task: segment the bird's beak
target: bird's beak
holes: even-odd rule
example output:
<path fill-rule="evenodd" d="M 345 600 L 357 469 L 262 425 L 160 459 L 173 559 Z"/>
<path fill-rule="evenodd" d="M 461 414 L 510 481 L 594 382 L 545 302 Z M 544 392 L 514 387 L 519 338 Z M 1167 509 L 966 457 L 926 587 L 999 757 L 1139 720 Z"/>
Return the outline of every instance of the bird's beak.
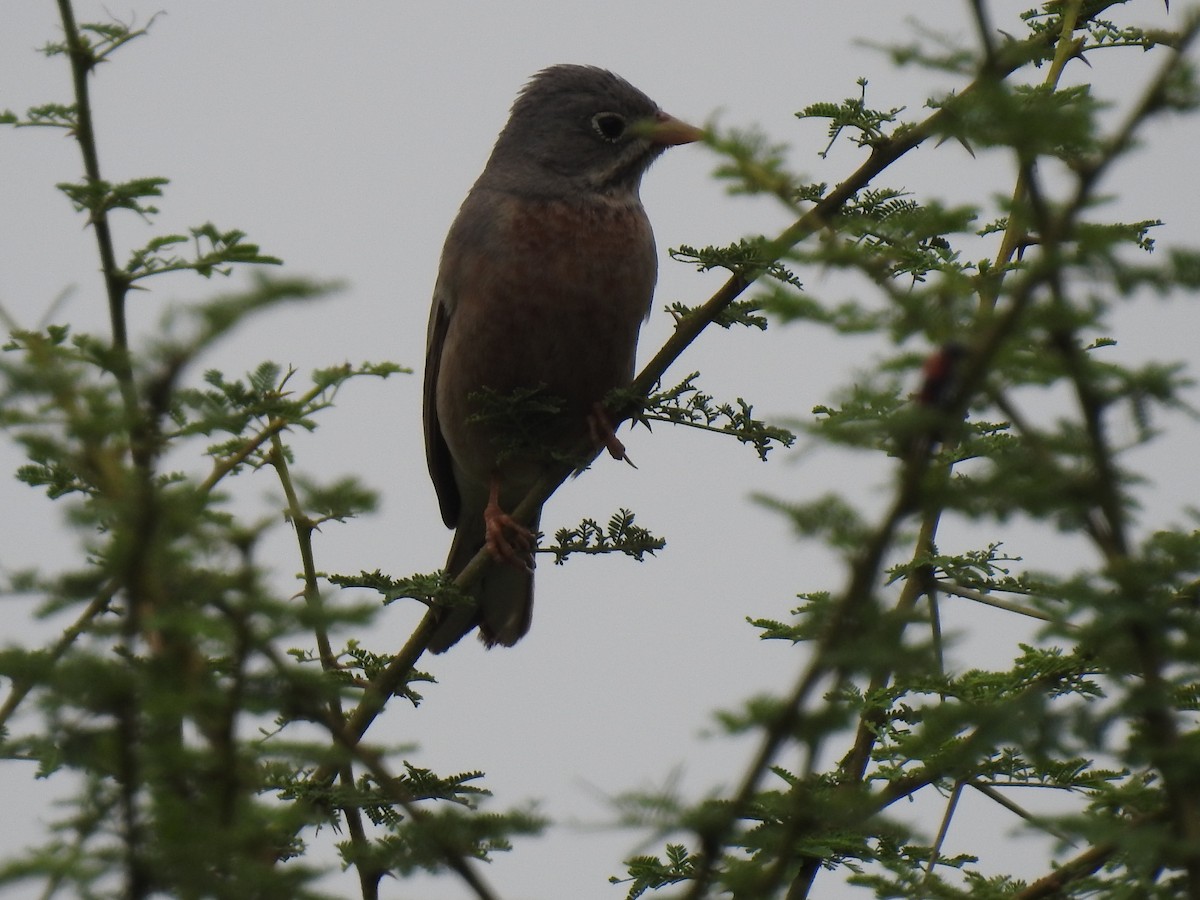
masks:
<path fill-rule="evenodd" d="M 702 140 L 706 136 L 704 131 L 660 111 L 653 119 L 648 119 L 639 124 L 642 135 L 647 138 L 652 145 L 666 147 L 686 144 Z"/>

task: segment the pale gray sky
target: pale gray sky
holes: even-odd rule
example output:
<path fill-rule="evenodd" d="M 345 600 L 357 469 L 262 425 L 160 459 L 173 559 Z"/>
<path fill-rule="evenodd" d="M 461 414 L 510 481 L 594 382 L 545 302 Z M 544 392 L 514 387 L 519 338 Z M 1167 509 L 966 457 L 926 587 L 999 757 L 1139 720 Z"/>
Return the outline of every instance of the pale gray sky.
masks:
<path fill-rule="evenodd" d="M 101 161 L 108 180 L 154 175 L 172 179 L 152 227 L 129 215 L 115 219 L 121 248 L 207 221 L 244 230 L 291 273 L 347 282 L 330 300 L 262 317 L 203 361 L 234 376 L 268 358 L 306 371 L 346 360 L 390 359 L 421 370 L 430 292 L 445 231 L 491 149 L 514 95 L 531 73 L 558 61 L 598 64 L 625 76 L 672 114 L 695 123 L 758 124 L 791 150 L 794 169 L 834 184 L 866 153 L 844 146 L 823 162 L 824 126 L 791 115 L 809 102 L 854 96 L 864 75 L 873 107 L 906 106 L 915 120 L 927 98 L 954 84 L 948 77 L 894 69 L 860 39 L 901 40 L 913 15 L 929 28 L 970 37 L 964 3 L 930 0 L 858 2 L 416 4 L 418 3 L 77 2 L 78 19 L 159 17 L 148 36 L 128 46 L 92 81 Z M 661 427 L 622 433 L 638 470 L 605 459 L 550 501 L 542 523 L 546 532 L 628 506 L 669 545 L 660 556 L 640 565 L 620 557 L 540 567 L 533 630 L 515 649 L 486 652 L 473 640 L 421 664 L 439 678 L 418 711 L 394 703 L 371 738 L 420 744 L 409 759 L 445 773 L 481 767 L 499 809 L 532 801 L 560 824 L 545 839 L 522 842 L 483 871 L 504 898 L 620 898 L 625 891 L 605 881 L 637 847 L 637 836 L 574 827 L 607 819 L 602 795 L 662 783 L 675 768 L 693 797 L 736 781 L 752 745 L 702 737 L 714 710 L 790 684 L 807 650 L 759 643 L 744 616 L 786 617 L 798 591 L 837 587 L 844 572 L 825 552 L 793 541 L 782 521 L 747 500 L 755 490 L 800 500 L 843 488 L 870 509 L 889 477 L 878 461 L 842 454 L 776 452 L 768 465 L 732 440 Z M 432 571 L 450 546 L 423 463 L 419 375 L 350 384 L 315 435 L 293 435 L 298 468 L 325 477 L 352 472 L 383 493 L 379 515 L 325 528 L 315 548 L 323 571 Z M 58 132 L 0 131 L 0 304 L 31 326 L 64 288 L 74 291 L 59 318 L 103 332 L 105 317 L 92 236 L 53 185 L 80 176 L 77 147 Z M 761 333 L 716 331 L 703 337 L 671 374 L 702 370 L 704 388 L 722 400 L 745 397 L 769 417 L 802 417 L 872 360 L 875 344 L 793 325 Z M 667 246 L 719 244 L 784 225 L 786 216 L 767 201 L 728 196 L 709 176 L 716 157 L 695 145 L 670 151 L 647 175 L 643 193 L 663 258 L 657 302 L 701 303 L 724 278 L 667 261 Z M 1156 123 L 1144 151 L 1120 164 L 1109 187 L 1124 198 L 1113 216 L 1166 219 L 1159 243 L 1187 244 L 1200 232 L 1195 190 L 1179 187 L 1200 142 L 1200 122 Z M 0 7 L 0 109 L 69 99 L 66 63 L 34 52 L 58 34 L 54 3 L 11 0 Z M 949 145 L 921 150 L 882 181 L 952 202 L 984 202 L 1011 189 L 1008 158 Z M 53 562 L 67 552 L 56 508 L 11 478 L 0 477 L 0 500 L 11 524 L 0 552 L 5 568 Z M 1121 359 L 1192 354 L 1200 316 L 1191 304 L 1147 301 L 1115 317 Z M 1194 425 L 1179 423 L 1172 439 L 1139 454 L 1153 479 L 1146 496 L 1149 523 L 1179 521 L 1181 507 L 1199 497 Z M 964 636 L 954 655 L 959 665 L 1004 666 L 1029 629 L 992 610 L 947 601 L 946 622 Z M 12 763 L 1 768 L 0 853 L 22 844 L 55 812 L 44 804 L 55 788 Z M 1044 568 L 1091 559 L 1078 542 L 1010 525 L 945 533 L 965 548 L 1001 536 L 1011 551 Z M 171 275 L 131 301 L 133 331 L 152 335 L 165 306 L 204 298 L 233 285 Z M 988 872 L 1022 865 L 1014 820 L 976 802 L 968 836 L 946 847 L 989 846 Z M 1096 82 L 1102 95 L 1126 102 L 1159 58 L 1124 49 L 1118 62 L 1072 74 Z M 380 651 L 398 648 L 420 611 L 393 606 L 363 643 Z M 384 885 L 386 897 L 458 898 L 465 889 L 449 878 Z M 244 508 L 270 513 L 275 486 L 265 474 L 233 485 Z M 270 543 L 284 593 L 297 566 L 291 535 L 281 526 Z M 1113 14 L 1131 22 L 1163 24 L 1162 2 L 1140 2 Z M 670 332 L 670 318 L 657 312 L 642 334 L 643 361 Z M 837 279 L 804 271 L 805 284 L 825 297 L 844 289 Z M 991 3 L 996 27 L 1018 32 L 1010 3 Z M 913 809 L 936 832 L 938 801 L 928 797 Z M 19 608 L 5 639 L 21 639 Z M 1028 875 L 1044 872 L 1044 861 L 1025 859 Z M 17 458 L 4 447 L 0 460 L 10 472 Z"/>

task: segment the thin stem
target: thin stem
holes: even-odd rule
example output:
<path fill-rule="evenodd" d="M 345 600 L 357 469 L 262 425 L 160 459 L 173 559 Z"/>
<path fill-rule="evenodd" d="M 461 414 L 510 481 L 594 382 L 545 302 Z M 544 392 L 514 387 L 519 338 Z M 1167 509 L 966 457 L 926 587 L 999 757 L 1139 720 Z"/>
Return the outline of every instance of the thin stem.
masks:
<path fill-rule="evenodd" d="M 998 299 L 1007 266 L 1026 244 L 1029 238 L 1021 210 L 1029 195 L 1031 166 L 1022 163 L 1019 168 L 1009 207 L 1010 214 L 993 267 L 994 275 L 980 285 L 980 307 L 984 314 L 991 314 Z M 1077 26 L 1081 0 L 1070 0 L 1065 5 L 1055 51 L 1043 84 L 1052 87 L 1057 86 L 1067 63 L 1078 54 L 1079 46 L 1074 37 L 1074 31 Z M 995 50 L 986 18 L 986 10 L 981 0 L 972 0 L 972 8 L 989 63 L 987 70 L 992 71 Z"/>
<path fill-rule="evenodd" d="M 271 447 L 270 461 L 277 473 L 287 501 L 287 515 L 294 528 L 302 564 L 305 603 L 314 614 L 314 633 L 322 668 L 327 673 L 337 671 L 339 667 L 324 621 L 323 608 L 312 540 L 316 525 L 304 510 L 290 475 L 285 448 L 277 430 L 270 434 Z M 369 853 L 359 852 L 355 865 L 358 872 L 364 900 L 372 900 L 378 896 L 378 884 L 384 873 L 376 866 L 368 865 Z M 351 804 L 340 808 L 353 844 L 361 851 L 365 851 L 369 846 L 361 811 Z M 340 698 L 334 695 L 329 699 L 327 713 L 330 721 L 338 723 L 339 729 L 344 728 L 345 716 Z M 343 785 L 352 789 L 355 782 L 352 766 L 348 762 L 339 768 L 339 777 Z"/>
<path fill-rule="evenodd" d="M 221 480 L 249 458 L 265 443 L 293 424 L 293 420 L 281 417 L 276 417 L 269 420 L 266 425 L 248 439 L 233 453 L 214 462 L 211 472 L 198 487 L 198 492 L 207 493 L 214 489 Z M 311 388 L 299 398 L 298 404 L 301 409 L 305 408 L 330 388 L 319 384 Z"/>
<path fill-rule="evenodd" d="M 129 595 L 125 632 L 131 643 L 140 636 L 139 620 L 154 592 L 144 569 L 156 514 L 150 494 L 151 454 L 144 436 L 145 424 L 140 412 L 129 352 L 124 300 L 128 287 L 117 266 L 107 214 L 102 208 L 93 210 L 90 219 L 96 239 L 107 296 L 114 357 L 112 367 L 124 404 L 131 456 L 138 471 L 135 521 L 131 523 L 138 550 L 132 554 L 119 579 Z M 122 801 L 122 844 L 125 861 L 125 892 L 131 900 L 149 895 L 151 887 L 141 855 L 143 828 L 137 802 L 143 779 L 140 754 L 143 743 L 140 709 L 137 698 L 133 694 L 123 697 L 116 713 L 120 743 L 119 760 Z M 85 177 L 92 186 L 102 182 L 90 103 L 88 79 L 96 61 L 80 36 L 69 0 L 57 0 L 71 68 L 77 118 L 74 134 L 82 155 Z M 73 642 L 76 631 L 65 644 Z"/>
<path fill-rule="evenodd" d="M 1026 821 L 1071 846 L 1075 845 L 1074 841 L 1062 831 L 1047 823 L 1008 798 L 994 787 L 983 782 L 974 777 L 967 782 L 971 787 L 991 800 Z"/>
<path fill-rule="evenodd" d="M 363 766 L 390 801 L 400 807 L 414 824 L 425 824 L 429 818 L 425 811 L 416 805 L 401 785 L 401 781 L 389 770 L 381 754 L 361 744 L 361 735 L 351 730 L 340 716 L 334 715 L 328 706 L 317 701 L 309 712 L 314 720 L 327 731 L 339 753 L 343 751 Z M 428 833 L 429 840 L 438 850 L 446 866 L 457 874 L 471 890 L 476 900 L 500 900 L 471 862 L 435 827 L 429 827 Z M 289 667 L 269 642 L 258 640 L 257 647 L 282 678 L 289 679 Z M 347 767 L 339 764 L 336 771 L 344 772 Z M 319 780 L 319 776 L 314 774 L 313 781 Z"/>
<path fill-rule="evenodd" d="M 332 721 L 326 724 L 337 743 L 349 752 L 364 766 L 391 801 L 402 807 L 414 823 L 423 823 L 428 817 L 424 811 L 417 807 L 398 786 L 399 782 L 387 768 L 380 755 L 364 746 L 358 739 L 348 735 Z M 473 864 L 442 836 L 437 828 L 429 828 L 428 832 L 432 841 L 442 854 L 442 859 L 451 870 L 457 873 L 478 900 L 499 900 L 499 896 L 493 891 Z"/>
<path fill-rule="evenodd" d="M 294 529 L 302 564 L 303 592 L 305 603 L 316 616 L 317 621 L 314 630 L 322 667 L 327 672 L 338 668 L 326 627 L 322 621 L 323 607 L 313 549 L 312 538 L 316 525 L 303 509 L 291 478 L 285 448 L 277 430 L 270 434 L 271 451 L 268 459 L 277 472 L 287 503 L 286 514 Z M 340 702 L 334 700 L 337 714 L 341 715 Z"/>
<path fill-rule="evenodd" d="M 871 601 L 884 553 L 891 543 L 893 534 L 911 507 L 925 462 L 924 457 L 913 457 L 907 467 L 895 500 L 851 571 L 849 584 L 832 610 L 811 659 L 782 705 L 776 720 L 768 727 L 761 743 L 732 798 L 721 807 L 719 816 L 700 834 L 701 852 L 689 890 L 684 895 L 685 900 L 698 900 L 705 895 L 721 852 L 739 821 L 744 817 L 758 789 L 759 782 L 784 744 L 792 735 L 801 718 L 802 711 L 817 686 L 838 668 L 830 659 L 833 650 L 855 633 L 850 624 Z M 815 871 L 812 862 L 805 862 L 796 880 L 798 884 L 810 885 Z"/>
<path fill-rule="evenodd" d="M 935 867 L 939 858 L 961 795 L 964 784 L 963 780 L 956 780 L 946 805 L 936 838 L 931 849 L 930 855 L 925 867 L 926 877 L 926 884 L 932 876 Z"/>
<path fill-rule="evenodd" d="M 1035 881 L 1023 890 L 1012 896 L 1014 900 L 1043 900 L 1063 896 L 1064 890 L 1072 884 L 1096 873 L 1115 856 L 1118 848 L 1114 842 L 1105 842 L 1092 847 L 1070 860 L 1057 867 L 1049 874 Z"/>
<path fill-rule="evenodd" d="M 139 420 L 138 407 L 129 352 L 125 303 L 129 282 L 117 263 L 112 234 L 106 210 L 99 208 L 91 213 L 89 220 L 95 234 L 107 296 L 113 349 L 115 350 L 114 374 L 119 384 L 131 425 Z M 88 79 L 96 63 L 95 57 L 85 45 L 77 27 L 70 0 L 57 0 L 71 67 L 77 122 L 74 134 L 82 155 L 85 177 L 94 186 L 102 181 L 90 101 Z"/>
<path fill-rule="evenodd" d="M 1026 605 L 1000 599 L 992 594 L 961 586 L 949 581 L 937 581 L 937 587 L 945 593 L 1024 616 L 1048 622 L 1056 621 L 1054 617 Z M 1067 623 L 1066 628 L 1075 628 Z"/>
<path fill-rule="evenodd" d="M 116 584 L 110 581 L 106 586 L 88 605 L 50 648 L 43 651 L 46 663 L 55 663 L 63 658 L 78 637 L 89 630 L 93 620 L 109 609 L 116 591 Z M 12 681 L 8 695 L 0 708 L 0 729 L 5 725 L 36 684 L 32 678 L 18 679 Z"/>

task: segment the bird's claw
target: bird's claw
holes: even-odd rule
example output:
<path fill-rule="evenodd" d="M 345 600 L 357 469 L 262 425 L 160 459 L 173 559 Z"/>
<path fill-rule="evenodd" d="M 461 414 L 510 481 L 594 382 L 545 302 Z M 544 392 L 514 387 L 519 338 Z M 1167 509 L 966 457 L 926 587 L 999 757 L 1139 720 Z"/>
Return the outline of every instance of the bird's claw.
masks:
<path fill-rule="evenodd" d="M 503 511 L 498 502 L 495 490 L 484 512 L 485 534 L 485 546 L 494 560 L 523 570 L 532 572 L 534 565 L 532 552 L 534 548 L 535 537 L 533 532 Z"/>
<path fill-rule="evenodd" d="M 627 453 L 624 444 L 618 439 L 607 411 L 601 403 L 595 403 L 592 412 L 588 417 L 588 425 L 591 438 L 596 444 L 603 445 L 614 459 L 628 463 L 632 468 L 637 468 Z"/>

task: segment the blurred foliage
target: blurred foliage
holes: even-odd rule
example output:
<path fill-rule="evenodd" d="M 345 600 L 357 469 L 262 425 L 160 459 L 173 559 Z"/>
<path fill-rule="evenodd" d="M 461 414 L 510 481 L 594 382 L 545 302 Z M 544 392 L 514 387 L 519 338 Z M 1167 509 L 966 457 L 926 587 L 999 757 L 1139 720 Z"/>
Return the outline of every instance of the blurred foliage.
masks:
<path fill-rule="evenodd" d="M 638 855 L 627 863 L 628 899 L 675 884 L 674 897 L 823 897 L 830 873 L 878 897 L 1200 896 L 1200 732 L 1195 714 L 1200 687 L 1195 514 L 1178 530 L 1145 534 L 1137 519 L 1145 476 L 1131 467 L 1132 451 L 1157 439 L 1173 413 L 1195 416 L 1188 398 L 1193 381 L 1179 361 L 1128 364 L 1115 358 L 1112 313 L 1124 297 L 1195 290 L 1195 249 L 1175 246 L 1154 254 L 1160 220 L 1105 221 L 1096 181 L 1167 113 L 1195 113 L 1199 97 L 1188 57 L 1200 20 L 1185 14 L 1176 33 L 1119 28 L 1101 16 L 1112 3 L 1052 3 L 996 27 L 976 4 L 980 48 L 927 32 L 905 46 L 883 47 L 896 63 L 957 75 L 961 86 L 929 101 L 925 119 L 904 108 L 872 108 L 866 80 L 851 100 L 811 102 L 797 116 L 826 122 L 830 146 L 846 141 L 870 154 L 859 170 L 836 180 L 844 197 L 789 170 L 786 150 L 749 131 L 718 133 L 710 143 L 729 159 L 719 171 L 734 193 L 771 194 L 796 212 L 797 223 L 780 236 L 749 237 L 729 248 L 682 249 L 677 258 L 748 281 L 768 276 L 742 308 L 814 330 L 882 336 L 891 347 L 797 425 L 810 442 L 888 456 L 894 473 L 891 496 L 874 515 L 859 509 L 839 487 L 818 486 L 801 500 L 760 494 L 758 502 L 782 514 L 803 539 L 820 541 L 845 561 L 843 589 L 803 592 L 791 619 L 750 617 L 764 639 L 798 644 L 801 670 L 792 691 L 752 698 L 716 718 L 728 733 L 759 735 L 760 749 L 732 788 L 690 806 L 672 790 L 636 799 L 641 819 L 668 839 L 665 855 Z M 888 181 L 888 165 L 911 150 L 939 154 L 946 139 L 974 154 L 1007 147 L 1014 162 L 1012 194 L 952 207 Z M 948 662 L 939 609 L 947 602 L 984 604 L 1042 624 L 1036 644 L 1014 645 L 1010 669 L 955 671 Z M 1013 822 L 1044 836 L 1045 876 L 1035 882 L 996 873 L 986 845 L 950 856 L 944 846 L 971 847 L 971 829 L 957 808 L 964 790 L 984 797 Z M 1020 516 L 1029 535 L 1040 525 L 1088 540 L 1099 562 L 1081 571 L 1035 571 L 1000 543 L 953 553 L 960 526 L 997 524 Z M 1066 66 L 1106 65 L 1117 47 L 1161 52 L 1159 68 L 1117 118 L 1089 84 L 1063 84 Z M 815 268 L 848 272 L 861 289 L 849 297 L 819 298 L 792 274 Z M 944 797 L 942 821 L 916 821 L 897 802 L 933 795 Z M 1051 816 L 1021 806 L 1032 787 L 1062 795 Z M 949 179 L 970 180 L 970 162 Z M 627 821 L 629 796 L 616 804 Z"/>

